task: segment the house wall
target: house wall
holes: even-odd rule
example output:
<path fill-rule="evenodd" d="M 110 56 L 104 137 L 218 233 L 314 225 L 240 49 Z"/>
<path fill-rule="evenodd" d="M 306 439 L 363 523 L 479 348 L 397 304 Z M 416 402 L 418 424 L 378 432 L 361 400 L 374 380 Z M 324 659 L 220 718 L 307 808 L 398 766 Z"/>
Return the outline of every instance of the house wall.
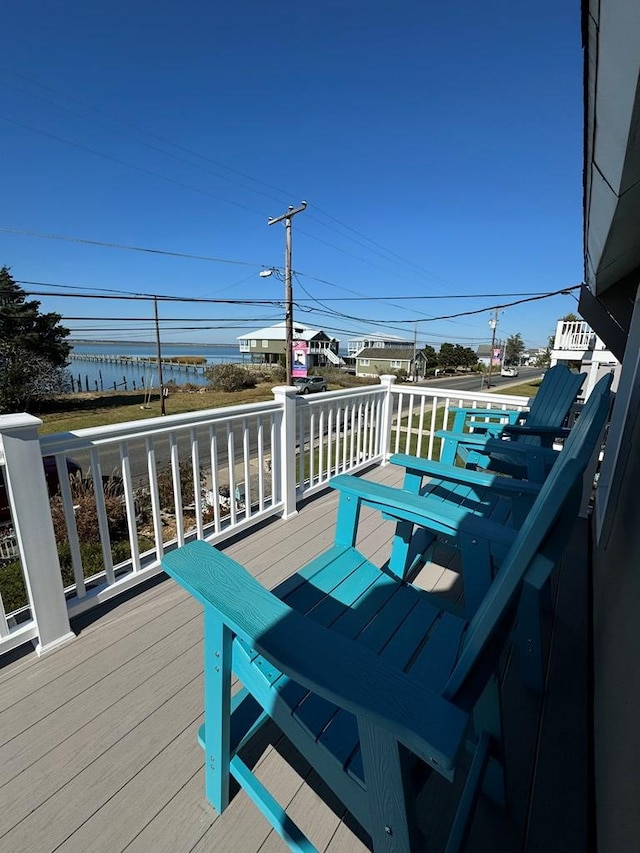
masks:
<path fill-rule="evenodd" d="M 405 360 L 403 359 L 378 359 L 368 358 L 369 364 L 364 366 L 361 359 L 356 359 L 356 375 L 360 377 L 366 377 L 370 376 L 377 377 L 382 374 L 387 373 L 392 373 L 398 370 L 403 369 L 409 373 L 411 369 L 411 363 L 410 359 Z M 392 362 L 400 362 L 392 367 Z"/>
<path fill-rule="evenodd" d="M 252 338 L 247 338 L 248 346 L 245 342 L 241 342 L 240 351 L 249 353 L 255 361 L 267 363 L 276 363 L 280 362 L 280 356 L 285 356 L 285 340 L 267 340 Z M 308 342 L 309 347 L 308 356 L 308 367 L 324 366 L 328 361 L 325 350 L 330 349 L 337 354 L 338 348 L 338 341 L 331 343 L 327 337 L 319 337 L 312 341 Z M 326 349 L 320 345 L 327 341 Z"/>
<path fill-rule="evenodd" d="M 595 791 L 598 853 L 616 853 L 637 848 L 640 837 L 640 664 L 640 494 L 638 487 L 640 479 L 640 304 L 637 300 L 608 437 L 607 446 L 596 499 L 596 544 L 594 556 L 593 598 Z"/>
<path fill-rule="evenodd" d="M 259 355 L 267 353 L 285 353 L 285 340 L 268 340 L 264 341 L 261 339 L 249 339 L 250 352 Z"/>

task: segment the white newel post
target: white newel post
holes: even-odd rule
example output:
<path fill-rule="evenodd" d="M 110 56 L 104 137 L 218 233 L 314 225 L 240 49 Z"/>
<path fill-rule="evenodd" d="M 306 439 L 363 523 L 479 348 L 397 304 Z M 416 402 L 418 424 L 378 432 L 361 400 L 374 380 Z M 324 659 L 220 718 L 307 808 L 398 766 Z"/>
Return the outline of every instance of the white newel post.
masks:
<path fill-rule="evenodd" d="M 26 586 L 38 632 L 37 655 L 43 655 L 75 638 L 69 623 L 43 465 L 38 432 L 42 421 L 25 413 L 0 416 L 0 454 L 4 461 L 4 472 L 17 543 L 22 561 Z"/>
<path fill-rule="evenodd" d="M 287 519 L 297 513 L 296 490 L 296 388 L 291 386 L 276 386 L 272 390 L 276 401 L 280 404 L 282 411 L 282 416 L 280 432 L 280 457 L 279 464 L 281 496 L 284 504 L 283 518 Z"/>
<path fill-rule="evenodd" d="M 391 432 L 392 408 L 392 396 L 390 390 L 391 386 L 396 382 L 396 375 L 380 375 L 380 381 L 381 385 L 386 387 L 386 392 L 383 399 L 382 410 L 382 443 L 381 450 L 383 458 L 382 463 L 383 466 L 388 464 L 390 436 Z"/>

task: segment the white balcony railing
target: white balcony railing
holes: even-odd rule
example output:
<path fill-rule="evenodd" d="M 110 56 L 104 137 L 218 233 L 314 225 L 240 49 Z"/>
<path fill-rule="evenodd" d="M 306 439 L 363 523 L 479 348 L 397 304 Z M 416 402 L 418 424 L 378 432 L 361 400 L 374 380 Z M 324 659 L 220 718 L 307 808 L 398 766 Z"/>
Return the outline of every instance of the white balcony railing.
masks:
<path fill-rule="evenodd" d="M 0 654 L 27 641 L 36 641 L 40 654 L 72 639 L 68 619 L 158 574 L 163 553 L 195 537 L 217 543 L 274 515 L 286 517 L 296 512 L 296 501 L 326 487 L 331 477 L 346 471 L 356 472 L 374 463 L 385 463 L 389 454 L 399 451 L 440 458 L 436 430 L 451 425 L 450 406 L 461 405 L 500 408 L 524 408 L 527 398 L 394 385 L 394 377 L 382 377 L 381 384 L 297 398 L 294 388 L 275 388 L 273 401 L 75 431 L 39 438 L 37 419 L 27 415 L 0 416 L 0 463 L 11 520 L 4 528 L 5 547 L 0 554 Z M 81 469 L 70 475 L 68 459 Z M 48 458 L 46 479 L 41 459 Z"/>
<path fill-rule="evenodd" d="M 597 340 L 596 335 L 587 323 L 583 321 L 566 321 L 560 320 L 557 324 L 556 332 L 553 349 L 560 350 L 582 352 L 595 348 Z"/>

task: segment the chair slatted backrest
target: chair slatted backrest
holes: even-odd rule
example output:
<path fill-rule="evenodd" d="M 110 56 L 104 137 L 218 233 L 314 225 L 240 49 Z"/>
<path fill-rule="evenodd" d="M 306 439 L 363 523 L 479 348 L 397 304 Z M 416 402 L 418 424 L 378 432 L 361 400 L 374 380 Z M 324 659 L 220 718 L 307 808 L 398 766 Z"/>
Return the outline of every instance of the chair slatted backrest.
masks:
<path fill-rule="evenodd" d="M 577 374 L 570 371 L 565 365 L 557 364 L 545 373 L 538 392 L 534 398 L 526 418 L 526 423 L 530 425 L 561 426 L 573 405 L 585 378 L 585 374 Z"/>
<path fill-rule="evenodd" d="M 444 695 L 454 700 L 468 687 L 468 683 L 475 675 L 479 659 L 508 615 L 515 601 L 525 574 L 537 554 L 542 551 L 545 540 L 554 533 L 554 528 L 572 494 L 581 486 L 582 476 L 591 458 L 609 413 L 611 374 L 600 380 L 592 392 L 556 463 L 553 467 L 492 585 L 469 624 L 463 649 L 445 688 Z"/>
<path fill-rule="evenodd" d="M 557 364 L 546 372 L 528 411 L 523 413 L 513 422 L 515 413 L 511 412 L 512 425 L 491 424 L 488 431 L 497 438 L 502 429 L 514 441 L 524 444 L 538 446 L 546 443 L 535 429 L 557 429 L 559 435 L 585 379 L 585 374 L 572 373 L 564 364 Z M 515 472 L 519 464 L 510 459 L 501 459 L 498 449 L 485 450 L 474 441 L 470 444 L 465 442 L 465 427 L 485 427 L 482 414 L 474 415 L 474 409 L 453 409 L 457 412 L 452 431 L 440 430 L 435 434 L 443 440 L 441 461 L 453 465 L 459 455 L 465 464 L 472 461 L 481 467 L 515 476 L 526 476 L 525 472 Z M 520 427 L 516 433 L 513 424 Z M 497 408 L 495 412 L 498 417 L 500 412 Z M 518 424 L 518 419 L 524 423 Z M 474 425 L 474 418 L 478 419 Z"/>

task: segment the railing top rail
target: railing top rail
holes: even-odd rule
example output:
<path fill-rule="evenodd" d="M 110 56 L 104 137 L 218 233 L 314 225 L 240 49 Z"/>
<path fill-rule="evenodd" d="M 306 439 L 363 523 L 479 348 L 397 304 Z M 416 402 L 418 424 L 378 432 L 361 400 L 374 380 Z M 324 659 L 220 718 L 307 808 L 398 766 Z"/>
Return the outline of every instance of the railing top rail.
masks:
<path fill-rule="evenodd" d="M 154 435 L 162 435 L 178 430 L 216 423 L 221 424 L 244 417 L 280 412 L 282 406 L 274 400 L 185 413 L 103 426 L 80 429 L 40 437 L 43 448 L 43 454 L 52 454 L 71 449 L 106 443 L 110 443 L 123 439 L 139 439 Z"/>
<path fill-rule="evenodd" d="M 473 391 L 449 388 L 435 388 L 427 386 L 394 385 L 390 387 L 391 394 L 414 394 L 418 396 L 434 397 L 441 400 L 451 399 L 456 400 L 460 399 L 473 400 L 482 403 L 490 403 L 497 406 L 530 406 L 531 398 L 520 395 L 498 394 L 489 392 Z"/>
<path fill-rule="evenodd" d="M 577 320 L 573 321 L 569 320 L 558 320 L 558 327 L 569 329 L 570 328 L 583 328 L 592 331 L 592 330 L 587 321 L 581 320 Z"/>
<path fill-rule="evenodd" d="M 345 388 L 332 391 L 317 393 L 310 395 L 299 396 L 295 399 L 301 403 L 319 405 L 326 401 L 334 402 L 343 399 L 356 398 L 360 396 L 384 396 L 387 390 L 386 386 L 378 385 L 372 385 L 368 386 L 362 386 L 355 388 Z"/>

